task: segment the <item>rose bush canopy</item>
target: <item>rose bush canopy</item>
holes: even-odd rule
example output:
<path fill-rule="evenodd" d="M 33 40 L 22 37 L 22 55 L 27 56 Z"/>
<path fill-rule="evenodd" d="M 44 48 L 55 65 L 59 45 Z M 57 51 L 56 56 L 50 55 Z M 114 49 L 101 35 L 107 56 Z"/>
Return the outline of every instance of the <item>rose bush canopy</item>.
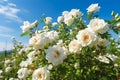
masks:
<path fill-rule="evenodd" d="M 58 17 L 56 22 L 52 22 L 52 18 L 44 15 L 42 16 L 40 21 L 37 20 L 32 23 L 28 21 L 24 21 L 23 25 L 19 28 L 21 28 L 23 32 L 20 36 L 29 36 L 29 46 L 25 47 L 22 43 L 18 42 L 15 38 L 13 38 L 14 48 L 13 46 L 12 56 L 6 59 L 0 63 L 1 67 L 0 68 L 0 79 L 5 80 L 116 80 L 119 78 L 120 74 L 120 37 L 116 38 L 113 38 L 110 33 L 112 30 L 115 34 L 119 34 L 120 28 L 120 16 L 116 13 L 113 10 L 111 14 L 112 18 L 111 20 L 105 20 L 100 18 L 95 12 L 101 11 L 100 10 L 100 6 L 97 4 L 91 4 L 87 9 L 87 16 L 86 16 L 78 9 L 71 9 L 71 11 L 66 11 L 62 12 L 62 15 Z M 44 26 L 42 30 L 39 29 L 40 26 Z"/>

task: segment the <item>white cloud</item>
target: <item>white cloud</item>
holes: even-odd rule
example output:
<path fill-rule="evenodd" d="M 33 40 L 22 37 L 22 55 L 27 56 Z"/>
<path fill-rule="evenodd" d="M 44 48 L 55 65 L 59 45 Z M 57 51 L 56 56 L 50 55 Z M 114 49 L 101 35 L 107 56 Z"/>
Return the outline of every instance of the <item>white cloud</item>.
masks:
<path fill-rule="evenodd" d="M 8 3 L 9 6 L 16 7 L 16 4 L 10 3 Z"/>
<path fill-rule="evenodd" d="M 3 0 L 4 2 L 3 1 L 4 4 L 1 3 L 0 6 L 0 14 L 5 16 L 7 18 L 11 20 L 13 20 L 19 22 L 24 22 L 22 20 L 18 15 L 18 14 L 21 10 L 16 7 L 16 4 L 7 2 L 7 0 Z"/>
<path fill-rule="evenodd" d="M 13 32 L 14 30 L 10 28 L 4 26 L 0 26 L 0 32 Z"/>
<path fill-rule="evenodd" d="M 13 37 L 12 36 L 11 34 L 10 36 L 10 32 L 14 32 L 14 30 L 10 28 L 4 26 L 0 26 L 0 37 L 9 38 Z"/>
<path fill-rule="evenodd" d="M 0 37 L 11 38 L 12 36 L 13 35 L 5 34 L 0 34 Z"/>
<path fill-rule="evenodd" d="M 6 41 L 4 42 L 0 42 L 1 47 L 0 45 L 0 51 L 6 50 L 4 49 L 11 50 L 12 48 L 12 44 L 11 43 L 7 43 Z"/>
<path fill-rule="evenodd" d="M 2 1 L 7 2 L 9 0 L 4 0 Z"/>

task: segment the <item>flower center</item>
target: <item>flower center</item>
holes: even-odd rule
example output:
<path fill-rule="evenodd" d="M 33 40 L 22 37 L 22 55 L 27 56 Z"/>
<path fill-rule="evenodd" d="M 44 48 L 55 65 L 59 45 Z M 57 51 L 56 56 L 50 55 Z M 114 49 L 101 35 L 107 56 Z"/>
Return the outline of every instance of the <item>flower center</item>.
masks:
<path fill-rule="evenodd" d="M 104 40 L 102 40 L 98 43 L 100 43 L 100 45 L 104 45 L 105 44 Z"/>
<path fill-rule="evenodd" d="M 95 22 L 93 26 L 96 27 L 99 25 L 98 22 Z"/>
<path fill-rule="evenodd" d="M 78 45 L 74 43 L 73 44 L 74 47 Z"/>
<path fill-rule="evenodd" d="M 60 55 L 60 53 L 57 49 L 55 52 L 55 58 L 59 57 Z"/>
<path fill-rule="evenodd" d="M 89 38 L 89 35 L 85 34 L 87 35 L 85 35 L 82 37 L 82 41 L 87 42 Z"/>
<path fill-rule="evenodd" d="M 41 79 L 42 78 L 42 74 L 40 73 L 37 74 L 38 79 Z"/>
<path fill-rule="evenodd" d="M 23 74 L 23 72 L 20 72 L 21 77 Z"/>
<path fill-rule="evenodd" d="M 35 38 L 34 37 L 34 41 L 36 44 L 38 40 Z"/>

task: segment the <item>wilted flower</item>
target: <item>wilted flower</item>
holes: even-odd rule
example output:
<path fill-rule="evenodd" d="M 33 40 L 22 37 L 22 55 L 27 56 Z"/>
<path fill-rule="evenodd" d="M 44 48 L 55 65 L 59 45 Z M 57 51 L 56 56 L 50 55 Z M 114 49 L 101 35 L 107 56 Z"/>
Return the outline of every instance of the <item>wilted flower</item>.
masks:
<path fill-rule="evenodd" d="M 20 69 L 19 69 L 17 73 L 18 73 L 18 78 L 21 79 L 26 79 L 27 75 L 28 77 L 29 71 L 27 68 L 22 68 Z"/>
<path fill-rule="evenodd" d="M 50 74 L 48 70 L 44 67 L 40 68 L 39 68 L 34 71 L 32 76 L 32 80 L 50 80 Z"/>
<path fill-rule="evenodd" d="M 49 62 L 53 64 L 55 66 L 59 64 L 63 63 L 63 61 L 67 56 L 65 50 L 61 47 L 57 45 L 56 46 L 50 47 L 45 51 L 46 53 L 46 58 L 48 61 Z"/>
<path fill-rule="evenodd" d="M 98 4 L 92 4 L 87 8 L 87 12 L 91 13 L 99 11 L 100 7 L 99 8 Z"/>

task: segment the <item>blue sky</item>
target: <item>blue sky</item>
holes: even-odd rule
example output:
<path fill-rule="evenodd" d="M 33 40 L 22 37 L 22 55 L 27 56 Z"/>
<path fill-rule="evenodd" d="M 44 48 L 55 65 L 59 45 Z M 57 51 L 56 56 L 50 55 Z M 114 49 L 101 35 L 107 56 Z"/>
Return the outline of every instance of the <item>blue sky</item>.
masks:
<path fill-rule="evenodd" d="M 7 49 L 10 49 L 12 44 L 10 38 L 13 36 L 15 36 L 17 40 L 23 42 L 24 44 L 28 44 L 28 38 L 26 37 L 20 37 L 21 32 L 22 34 L 22 29 L 21 31 L 20 27 L 24 21 L 28 20 L 28 21 L 32 22 L 36 20 L 40 20 L 40 16 L 44 13 L 47 16 L 49 16 L 53 18 L 53 21 L 56 21 L 57 17 L 61 15 L 62 12 L 66 10 L 70 11 L 72 9 L 79 9 L 84 13 L 86 13 L 86 9 L 90 4 L 95 3 L 99 3 L 99 5 L 101 8 L 99 12 L 96 13 L 100 15 L 100 18 L 107 19 L 111 19 L 111 17 L 110 15 L 112 10 L 120 14 L 120 4 L 119 6 L 120 1 L 118 0 L 85 0 L 0 0 L 0 50 L 4 50 L 2 49 L 5 48 L 5 44 L 7 41 Z M 40 26 L 41 28 L 43 27 L 41 26 Z"/>

